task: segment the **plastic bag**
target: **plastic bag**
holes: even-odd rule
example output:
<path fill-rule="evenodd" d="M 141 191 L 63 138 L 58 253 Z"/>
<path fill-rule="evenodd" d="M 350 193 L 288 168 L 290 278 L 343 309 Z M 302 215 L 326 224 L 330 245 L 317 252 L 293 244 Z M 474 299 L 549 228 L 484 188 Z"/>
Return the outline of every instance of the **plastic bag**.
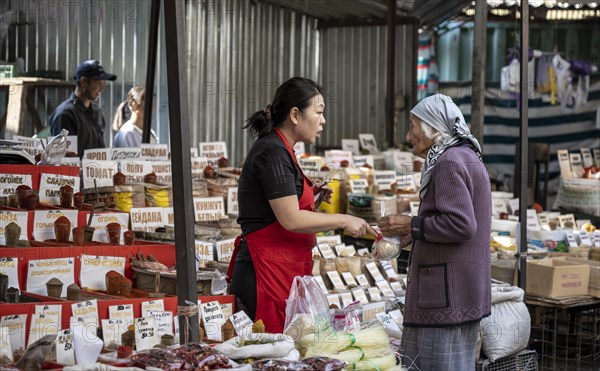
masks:
<path fill-rule="evenodd" d="M 62 129 L 59 135 L 56 136 L 50 140 L 44 149 L 41 154 L 41 159 L 38 165 L 60 165 L 62 159 L 66 152 L 68 144 L 67 137 L 69 133 L 67 129 Z"/>
<path fill-rule="evenodd" d="M 296 340 L 307 334 L 316 332 L 330 325 L 331 321 L 329 307 L 327 299 L 321 290 L 316 280 L 311 276 L 296 276 L 292 284 L 289 297 L 286 301 L 286 317 L 284 329 L 284 334 L 291 336 Z"/>
<path fill-rule="evenodd" d="M 211 281 L 211 295 L 223 295 L 227 293 L 227 286 L 226 275 L 215 269 L 215 276 Z"/>

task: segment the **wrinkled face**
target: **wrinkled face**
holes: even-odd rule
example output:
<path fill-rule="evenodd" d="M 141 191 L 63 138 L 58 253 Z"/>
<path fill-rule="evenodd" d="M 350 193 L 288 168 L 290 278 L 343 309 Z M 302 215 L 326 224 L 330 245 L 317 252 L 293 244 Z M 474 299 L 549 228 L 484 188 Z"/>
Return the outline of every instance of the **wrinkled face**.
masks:
<path fill-rule="evenodd" d="M 82 89 L 84 95 L 86 99 L 88 99 L 92 101 L 96 101 L 100 98 L 101 94 L 104 89 L 105 85 L 105 80 L 98 80 L 85 77 L 80 80 L 80 85 Z"/>
<path fill-rule="evenodd" d="M 413 155 L 421 157 L 426 158 L 427 153 L 434 143 L 434 140 L 427 137 L 422 130 L 420 120 L 415 116 L 411 114 L 410 117 L 410 127 L 409 131 L 406 136 L 406 140 L 413 146 L 412 151 Z"/>
<path fill-rule="evenodd" d="M 303 112 L 299 112 L 298 119 L 298 123 L 297 127 L 300 141 L 307 143 L 314 144 L 319 137 L 324 125 L 325 125 L 326 121 L 324 117 L 324 99 L 322 95 L 318 94 L 310 100 L 310 105 L 305 108 Z"/>

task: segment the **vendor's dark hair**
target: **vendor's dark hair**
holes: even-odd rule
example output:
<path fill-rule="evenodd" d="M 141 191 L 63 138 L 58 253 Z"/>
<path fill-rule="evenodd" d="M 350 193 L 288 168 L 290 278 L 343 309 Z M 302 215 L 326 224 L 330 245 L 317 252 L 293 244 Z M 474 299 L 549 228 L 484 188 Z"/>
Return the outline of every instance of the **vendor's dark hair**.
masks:
<path fill-rule="evenodd" d="M 297 107 L 301 112 L 310 105 L 310 100 L 319 94 L 323 95 L 322 88 L 312 80 L 300 77 L 294 77 L 281 84 L 277 89 L 273 101 L 263 109 L 252 114 L 245 122 L 244 129 L 249 129 L 252 136 L 257 137 L 261 137 L 271 132 L 273 129 L 281 126 L 292 108 Z"/>

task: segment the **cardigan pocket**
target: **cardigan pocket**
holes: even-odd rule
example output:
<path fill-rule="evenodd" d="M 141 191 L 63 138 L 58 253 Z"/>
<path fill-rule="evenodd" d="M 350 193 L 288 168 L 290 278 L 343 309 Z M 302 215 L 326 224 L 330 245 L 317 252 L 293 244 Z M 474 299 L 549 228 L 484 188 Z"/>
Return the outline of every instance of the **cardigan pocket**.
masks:
<path fill-rule="evenodd" d="M 430 309 L 445 308 L 449 306 L 448 280 L 447 273 L 447 266 L 446 262 L 441 264 L 425 265 L 419 265 L 418 280 L 418 300 L 417 307 L 425 309 Z"/>

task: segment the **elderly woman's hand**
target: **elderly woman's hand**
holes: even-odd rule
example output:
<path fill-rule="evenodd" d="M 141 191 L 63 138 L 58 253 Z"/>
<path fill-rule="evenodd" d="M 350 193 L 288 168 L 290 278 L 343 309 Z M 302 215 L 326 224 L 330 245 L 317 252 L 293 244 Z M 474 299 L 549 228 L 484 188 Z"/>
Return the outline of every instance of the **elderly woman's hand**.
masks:
<path fill-rule="evenodd" d="M 407 215 L 396 214 L 394 215 L 388 215 L 381 218 L 378 224 L 378 228 L 379 227 L 384 236 L 403 236 L 410 235 L 411 229 L 411 217 Z"/>

